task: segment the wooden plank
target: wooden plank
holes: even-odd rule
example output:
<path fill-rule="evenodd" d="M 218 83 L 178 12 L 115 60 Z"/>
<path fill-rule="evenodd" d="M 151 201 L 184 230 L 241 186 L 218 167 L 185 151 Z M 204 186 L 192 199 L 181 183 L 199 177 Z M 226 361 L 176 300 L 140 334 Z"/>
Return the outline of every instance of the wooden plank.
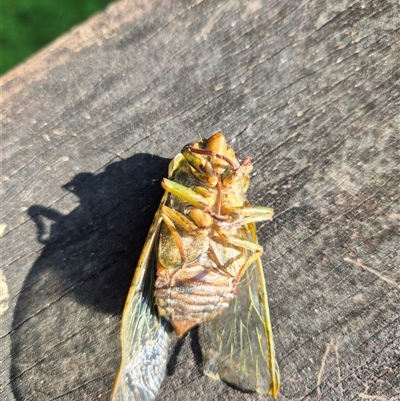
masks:
<path fill-rule="evenodd" d="M 168 160 L 184 145 L 221 129 L 240 155 L 253 157 L 255 171 L 248 197 L 256 204 L 274 206 L 276 213 L 275 221 L 259 225 L 277 352 L 282 378 L 281 400 L 394 400 L 399 396 L 400 211 L 399 22 L 400 8 L 397 1 L 250 1 L 120 1 L 72 31 L 2 78 L 2 259 L 1 400 L 83 400 L 108 399 L 119 360 L 119 325 L 124 301 L 144 239 L 161 196 L 160 180 L 166 173 Z M 157 400 L 257 400 L 257 396 L 243 393 L 202 376 L 195 331 L 173 347 L 167 373 Z"/>

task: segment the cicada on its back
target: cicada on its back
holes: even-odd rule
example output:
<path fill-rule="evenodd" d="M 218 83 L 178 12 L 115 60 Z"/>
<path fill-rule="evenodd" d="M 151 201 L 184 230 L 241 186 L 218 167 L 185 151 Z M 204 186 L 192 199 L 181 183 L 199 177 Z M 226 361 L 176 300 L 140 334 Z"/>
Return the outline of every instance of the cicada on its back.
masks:
<path fill-rule="evenodd" d="M 178 338 L 196 325 L 200 325 L 200 339 L 204 362 L 204 373 L 212 378 L 222 380 L 242 390 L 277 396 L 280 384 L 278 368 L 275 359 L 267 296 L 261 261 L 262 249 L 257 240 L 255 222 L 273 218 L 272 208 L 249 205 L 245 195 L 250 182 L 251 160 L 248 156 L 240 162 L 222 134 L 218 132 L 209 138 L 187 146 L 171 161 L 168 177 L 161 182 L 165 192 L 151 227 L 134 276 L 123 313 L 121 334 L 122 360 L 113 391 L 112 400 L 132 400 L 149 401 L 155 398 L 162 382 L 167 362 L 169 342 L 169 324 Z"/>

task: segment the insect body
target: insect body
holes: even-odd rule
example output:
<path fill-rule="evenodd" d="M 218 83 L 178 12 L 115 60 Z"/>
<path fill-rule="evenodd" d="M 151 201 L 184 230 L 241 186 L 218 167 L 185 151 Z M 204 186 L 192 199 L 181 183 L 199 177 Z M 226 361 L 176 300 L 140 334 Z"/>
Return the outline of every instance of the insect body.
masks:
<path fill-rule="evenodd" d="M 273 218 L 272 208 L 251 206 L 245 196 L 250 181 L 249 176 L 252 167 L 250 158 L 239 161 L 221 133 L 216 133 L 209 138 L 184 147 L 181 153 L 171 161 L 168 179 L 164 179 L 162 185 L 166 191 L 152 225 L 133 280 L 124 311 L 121 331 L 122 351 L 121 367 L 113 390 L 113 400 L 154 400 L 161 383 L 166 365 L 169 341 L 167 322 L 171 324 L 178 338 L 195 325 L 201 324 L 200 337 L 205 362 L 204 371 L 208 376 L 225 381 L 243 390 L 269 394 L 275 397 L 279 390 L 279 374 L 275 360 L 266 291 L 261 263 L 262 248 L 257 241 L 254 222 Z"/>

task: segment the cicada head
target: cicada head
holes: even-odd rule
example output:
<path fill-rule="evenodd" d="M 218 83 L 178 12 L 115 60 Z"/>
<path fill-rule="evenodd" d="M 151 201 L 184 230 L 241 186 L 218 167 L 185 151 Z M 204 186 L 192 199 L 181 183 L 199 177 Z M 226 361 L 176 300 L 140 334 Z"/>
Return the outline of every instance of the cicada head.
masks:
<path fill-rule="evenodd" d="M 221 132 L 217 132 L 207 139 L 195 143 L 191 145 L 186 145 L 182 150 L 182 154 L 190 166 L 192 174 L 205 185 L 210 188 L 215 188 L 219 183 L 224 187 L 229 187 L 234 182 L 249 174 L 251 167 L 251 159 L 247 158 L 240 162 L 237 159 L 234 150 L 228 145 L 225 137 Z"/>
<path fill-rule="evenodd" d="M 209 161 L 213 168 L 214 174 L 222 176 L 230 173 L 240 166 L 236 158 L 235 153 L 231 147 L 227 145 L 227 142 L 225 137 L 221 132 L 217 132 L 210 137 L 205 143 L 205 149 L 209 151 L 211 156 L 209 157 Z"/>

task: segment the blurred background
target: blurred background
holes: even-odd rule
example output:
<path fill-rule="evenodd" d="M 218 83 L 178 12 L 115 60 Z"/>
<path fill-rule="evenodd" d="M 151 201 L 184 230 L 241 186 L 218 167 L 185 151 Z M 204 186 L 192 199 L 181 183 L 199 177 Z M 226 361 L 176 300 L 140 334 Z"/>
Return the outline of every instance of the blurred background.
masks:
<path fill-rule="evenodd" d="M 80 23 L 96 12 L 105 8 L 113 0 L 60 0 L 56 1 L 42 0 L 1 0 L 0 36 L 1 50 L 0 61 L 1 65 L 0 74 L 3 74 L 32 55 L 40 49 L 65 32 L 75 25 Z"/>

